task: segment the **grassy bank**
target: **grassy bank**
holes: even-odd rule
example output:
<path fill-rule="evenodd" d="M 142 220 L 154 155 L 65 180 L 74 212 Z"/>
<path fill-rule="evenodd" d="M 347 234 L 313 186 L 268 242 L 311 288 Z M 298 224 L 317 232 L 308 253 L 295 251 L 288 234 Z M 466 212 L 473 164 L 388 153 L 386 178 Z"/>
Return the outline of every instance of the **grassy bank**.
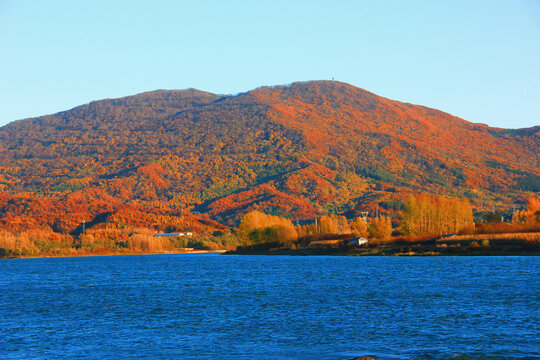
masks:
<path fill-rule="evenodd" d="M 383 242 L 371 242 L 366 246 L 359 247 L 352 245 L 346 238 L 303 246 L 296 244 L 289 248 L 277 242 L 240 247 L 225 254 L 303 255 L 336 255 L 359 256 L 496 256 L 507 255 L 536 256 L 540 255 L 540 233 L 512 233 L 510 234 L 493 234 L 471 235 L 418 239 L 396 238 Z"/>
<path fill-rule="evenodd" d="M 228 250 L 236 248 L 238 243 L 235 237 L 229 233 L 217 233 L 195 234 L 191 236 L 156 236 L 154 231 L 147 229 L 100 229 L 89 231 L 85 234 L 74 236 L 67 234 L 59 234 L 51 231 L 33 230 L 15 233 L 4 231 L 0 233 L 0 258 L 15 258 L 73 256 L 118 255 L 179 253 L 188 253 L 196 251 L 207 251 Z"/>
<path fill-rule="evenodd" d="M 52 258 L 75 257 L 89 257 L 112 256 L 122 256 L 145 255 L 154 255 L 177 254 L 210 254 L 215 253 L 220 254 L 225 252 L 228 250 L 182 250 L 150 252 L 146 251 L 104 251 L 88 252 L 62 253 L 58 254 L 43 254 L 36 256 L 23 255 L 7 257 L 7 259 L 19 259 Z"/>

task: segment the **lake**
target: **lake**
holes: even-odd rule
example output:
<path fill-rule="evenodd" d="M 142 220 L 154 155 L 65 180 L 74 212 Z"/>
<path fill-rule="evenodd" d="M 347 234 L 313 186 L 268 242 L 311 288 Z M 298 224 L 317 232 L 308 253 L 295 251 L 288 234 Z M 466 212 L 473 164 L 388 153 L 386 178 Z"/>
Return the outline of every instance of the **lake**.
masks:
<path fill-rule="evenodd" d="M 23 259 L 0 260 L 0 359 L 62 358 L 233 359 L 348 359 L 368 355 L 383 359 L 469 359 L 540 358 L 539 277 L 540 262 L 538 257 L 345 257 L 227 256 L 211 254 Z"/>

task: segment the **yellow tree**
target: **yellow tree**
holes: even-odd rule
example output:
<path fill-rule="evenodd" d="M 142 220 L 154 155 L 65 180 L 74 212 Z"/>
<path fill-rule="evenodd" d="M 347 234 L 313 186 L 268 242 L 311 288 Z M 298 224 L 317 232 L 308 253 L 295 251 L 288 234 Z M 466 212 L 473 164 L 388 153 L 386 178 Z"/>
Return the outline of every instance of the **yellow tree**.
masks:
<path fill-rule="evenodd" d="M 274 241 L 278 241 L 286 243 L 290 243 L 298 238 L 297 232 L 291 220 L 282 217 L 270 215 L 254 210 L 244 215 L 239 226 L 239 234 L 244 243 L 258 243 Z"/>
<path fill-rule="evenodd" d="M 523 210 L 519 211 L 516 217 L 517 222 L 523 222 L 527 224 L 533 224 L 540 223 L 540 195 L 536 195 L 530 197 L 527 201 L 527 210 Z"/>
<path fill-rule="evenodd" d="M 256 210 L 254 210 L 244 215 L 241 220 L 239 227 L 239 231 L 240 237 L 247 241 L 249 232 L 254 229 L 258 228 L 262 228 L 266 226 L 265 217 L 266 219 L 266 214 Z"/>
<path fill-rule="evenodd" d="M 350 227 L 354 236 L 361 237 L 367 237 L 368 233 L 368 227 L 366 221 L 364 221 L 364 219 L 360 217 L 357 217 L 352 220 Z"/>
<path fill-rule="evenodd" d="M 335 219 L 336 227 L 337 232 L 341 234 L 347 234 L 351 233 L 351 230 L 346 217 L 344 216 L 339 216 L 335 215 Z"/>
<path fill-rule="evenodd" d="M 371 220 L 369 228 L 370 237 L 378 240 L 383 241 L 387 240 L 391 237 L 392 231 L 392 226 L 390 217 L 380 216 L 379 218 L 375 218 Z"/>
<path fill-rule="evenodd" d="M 402 217 L 401 227 L 404 233 L 412 235 L 425 235 L 429 234 L 438 235 L 457 232 L 463 228 L 473 225 L 473 221 L 472 206 L 467 198 L 452 198 L 438 197 L 424 194 L 418 196 L 410 195 L 405 202 L 405 208 Z"/>
<path fill-rule="evenodd" d="M 321 234 L 331 234 L 335 233 L 335 224 L 332 218 L 328 216 L 324 215 L 319 219 L 319 230 Z"/>

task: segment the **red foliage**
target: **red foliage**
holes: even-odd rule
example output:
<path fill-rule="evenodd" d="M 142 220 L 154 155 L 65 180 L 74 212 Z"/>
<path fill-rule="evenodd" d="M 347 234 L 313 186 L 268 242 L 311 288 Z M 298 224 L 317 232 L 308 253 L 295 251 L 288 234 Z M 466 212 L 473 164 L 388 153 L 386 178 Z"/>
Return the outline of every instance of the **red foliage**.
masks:
<path fill-rule="evenodd" d="M 519 183 L 525 178 L 540 174 L 537 161 L 540 144 L 538 129 L 504 130 L 471 123 L 434 109 L 393 101 L 343 83 L 331 81 L 321 81 L 262 88 L 234 96 L 220 96 L 195 90 L 150 92 L 120 99 L 98 101 L 57 114 L 15 122 L 0 128 L 0 192 L 0 227 L 17 229 L 50 228 L 62 233 L 75 231 L 83 220 L 91 222 L 108 214 L 109 224 L 150 227 L 154 229 L 190 227 L 204 231 L 220 228 L 219 224 L 189 214 L 187 210 L 197 210 L 235 226 L 241 215 L 251 210 L 259 209 L 296 218 L 312 218 L 326 212 L 343 212 L 363 206 L 373 214 L 379 201 L 403 200 L 403 189 L 457 195 L 469 192 L 478 199 L 477 205 L 488 206 L 495 202 L 522 203 L 531 193 Z"/>

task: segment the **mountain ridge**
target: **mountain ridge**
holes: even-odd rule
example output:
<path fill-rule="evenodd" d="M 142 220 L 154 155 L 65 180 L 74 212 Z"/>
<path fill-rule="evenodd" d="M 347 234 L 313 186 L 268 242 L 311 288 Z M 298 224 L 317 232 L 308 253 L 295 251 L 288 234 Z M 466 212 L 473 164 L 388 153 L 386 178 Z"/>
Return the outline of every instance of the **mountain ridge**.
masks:
<path fill-rule="evenodd" d="M 20 120 L 0 128 L 0 190 L 12 195 L 25 194 L 31 197 L 55 198 L 95 192 L 111 198 L 107 212 L 131 203 L 155 209 L 180 209 L 197 212 L 233 227 L 244 212 L 257 208 L 298 218 L 307 218 L 329 212 L 354 214 L 363 209 L 373 210 L 380 202 L 388 205 L 383 211 L 392 211 L 391 203 L 399 202 L 409 192 L 425 192 L 469 197 L 478 208 L 499 207 L 522 203 L 538 186 L 539 169 L 540 127 L 517 129 L 501 129 L 473 123 L 435 109 L 388 99 L 351 85 L 334 81 L 313 81 L 259 88 L 234 95 L 219 95 L 195 89 L 150 91 L 122 98 L 95 101 L 55 114 Z M 29 222 L 33 215 L 31 208 L 28 215 L 19 214 L 21 221 Z M 101 210 L 89 210 L 94 217 Z"/>

